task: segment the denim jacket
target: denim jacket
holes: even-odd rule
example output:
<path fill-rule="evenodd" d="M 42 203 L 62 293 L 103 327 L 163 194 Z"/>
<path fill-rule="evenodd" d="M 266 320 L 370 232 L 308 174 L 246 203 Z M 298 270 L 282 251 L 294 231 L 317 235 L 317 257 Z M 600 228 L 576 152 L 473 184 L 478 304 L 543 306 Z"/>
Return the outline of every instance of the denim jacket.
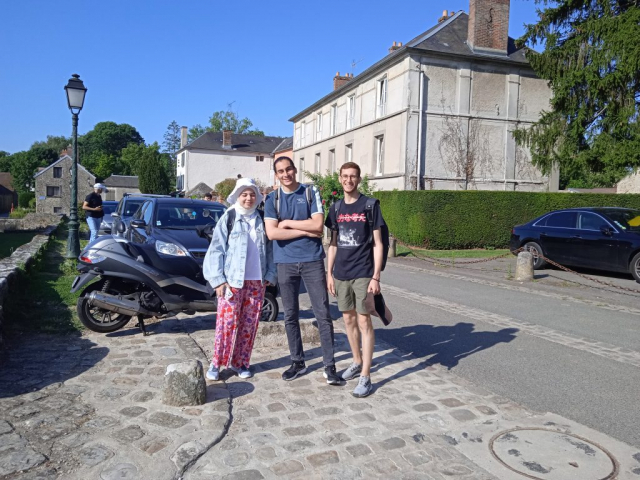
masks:
<path fill-rule="evenodd" d="M 214 289 L 225 282 L 234 288 L 243 288 L 249 233 L 247 222 L 241 220 L 238 213 L 231 232 L 229 233 L 227 227 L 227 211 L 218 221 L 214 231 L 212 240 L 205 257 L 203 267 L 203 275 Z M 256 243 L 259 253 L 263 280 L 275 285 L 277 281 L 276 267 L 273 259 L 272 242 L 267 239 L 264 223 L 259 215 L 255 219 Z"/>

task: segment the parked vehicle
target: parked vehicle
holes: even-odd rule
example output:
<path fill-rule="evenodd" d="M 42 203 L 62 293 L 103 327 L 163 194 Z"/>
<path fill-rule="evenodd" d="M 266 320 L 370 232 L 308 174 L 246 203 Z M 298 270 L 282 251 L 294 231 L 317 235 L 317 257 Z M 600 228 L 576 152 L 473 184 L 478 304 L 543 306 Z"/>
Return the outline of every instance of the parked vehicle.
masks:
<path fill-rule="evenodd" d="M 124 327 L 134 315 L 144 332 L 144 318 L 161 317 L 183 313 L 191 314 L 216 311 L 217 303 L 214 290 L 203 277 L 202 264 L 216 224 L 226 209 L 224 205 L 214 202 L 166 197 L 151 197 L 146 199 L 131 219 L 129 227 L 125 232 L 123 223 L 119 224 L 120 236 L 103 236 L 87 246 L 80 255 L 78 269 L 80 273 L 73 282 L 72 293 L 83 289 L 77 303 L 78 316 L 84 325 L 95 332 L 112 332 Z M 277 287 L 268 287 L 263 305 L 261 321 L 274 321 L 278 316 Z"/>
<path fill-rule="evenodd" d="M 117 201 L 103 201 L 103 211 L 104 213 L 98 233 L 98 235 L 104 235 L 111 234 L 112 228 L 113 219 L 112 215 L 116 210 L 118 203 Z"/>
<path fill-rule="evenodd" d="M 116 210 L 112 215 L 113 220 L 112 225 L 112 234 L 118 236 L 122 236 L 124 231 L 126 231 L 130 220 L 140 206 L 144 203 L 145 199 L 152 198 L 170 198 L 170 195 L 160 195 L 136 193 L 125 193 L 119 203 Z M 120 227 L 120 224 L 123 224 L 124 228 Z"/>
<path fill-rule="evenodd" d="M 579 208 L 554 211 L 537 218 L 526 224 L 513 227 L 510 244 L 511 251 L 523 247 L 532 252 L 534 259 L 534 268 L 539 269 L 547 264 L 542 256 L 554 261 L 562 265 L 597 269 L 606 271 L 630 273 L 640 283 L 640 210 L 614 207 L 599 207 L 597 208 Z"/>

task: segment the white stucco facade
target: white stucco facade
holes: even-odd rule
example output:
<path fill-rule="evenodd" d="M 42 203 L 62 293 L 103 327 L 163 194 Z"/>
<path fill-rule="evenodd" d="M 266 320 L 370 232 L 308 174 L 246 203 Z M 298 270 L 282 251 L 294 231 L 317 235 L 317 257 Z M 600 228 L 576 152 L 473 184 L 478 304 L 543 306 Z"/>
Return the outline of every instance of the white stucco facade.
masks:
<path fill-rule="evenodd" d="M 496 60 L 492 58 L 458 58 L 437 53 L 424 54 L 409 51 L 357 76 L 339 90 L 339 96 L 327 96 L 327 101 L 294 117 L 294 159 L 300 168 L 313 173 L 337 170 L 345 161 L 356 161 L 379 190 L 406 189 L 461 189 L 466 187 L 470 189 L 535 191 L 557 190 L 559 177 L 554 173 L 549 179 L 532 166 L 528 149 L 517 146 L 511 133 L 516 127 L 525 127 L 538 119 L 540 112 L 549 107 L 551 92 L 545 81 L 537 78 L 527 64 Z M 466 148 L 475 155 L 473 176 L 468 183 L 459 171 L 460 162 L 443 139 L 455 129 L 469 140 Z"/>
<path fill-rule="evenodd" d="M 217 151 L 193 149 L 180 152 L 177 157 L 176 170 L 178 181 L 182 178 L 183 184 L 181 190 L 188 191 L 194 188 L 198 183 L 203 182 L 215 189 L 216 184 L 228 178 L 237 178 L 237 175 L 258 180 L 268 186 L 273 185 L 272 159 L 270 155 L 262 153 L 258 153 L 227 151 Z"/>

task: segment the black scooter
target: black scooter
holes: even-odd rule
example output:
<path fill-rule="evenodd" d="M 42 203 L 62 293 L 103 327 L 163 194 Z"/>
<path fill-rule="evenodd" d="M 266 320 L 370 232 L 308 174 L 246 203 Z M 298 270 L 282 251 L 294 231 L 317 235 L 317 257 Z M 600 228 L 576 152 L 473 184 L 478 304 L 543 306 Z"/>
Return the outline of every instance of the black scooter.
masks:
<path fill-rule="evenodd" d="M 80 255 L 77 268 L 80 273 L 73 282 L 71 292 L 75 293 L 84 287 L 77 302 L 77 312 L 82 323 L 92 331 L 103 333 L 113 332 L 125 326 L 135 316 L 141 331 L 146 335 L 144 320 L 151 317 L 162 318 L 182 313 L 194 315 L 198 312 L 213 312 L 217 310 L 217 299 L 214 291 L 206 280 L 168 274 L 145 262 L 137 247 L 125 239 L 108 235 L 100 237 L 86 247 Z M 279 309 L 276 299 L 277 287 L 269 286 L 266 291 L 262 311 L 261 321 L 275 321 Z M 199 234 L 211 240 L 213 225 L 208 225 L 197 230 Z"/>

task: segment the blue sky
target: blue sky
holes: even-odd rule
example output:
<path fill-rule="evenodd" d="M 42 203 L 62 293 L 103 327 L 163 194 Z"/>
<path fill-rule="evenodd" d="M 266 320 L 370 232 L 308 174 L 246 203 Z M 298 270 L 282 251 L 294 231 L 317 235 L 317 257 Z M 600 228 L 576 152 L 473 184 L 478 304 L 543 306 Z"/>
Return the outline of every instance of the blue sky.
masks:
<path fill-rule="evenodd" d="M 161 141 L 168 124 L 174 119 L 181 125 L 207 124 L 210 114 L 217 110 L 226 110 L 229 103 L 241 117 L 247 116 L 268 135 L 292 136 L 292 124 L 287 120 L 331 91 L 335 71 L 359 73 L 384 56 L 393 41 L 405 42 L 434 25 L 444 9 L 468 11 L 468 0 L 399 0 L 393 1 L 365 0 L 308 2 L 251 0 L 226 2 L 210 0 L 123 0 L 62 2 L 47 0 L 2 1 L 0 11 L 3 24 L 0 35 L 0 150 L 12 152 L 28 149 L 34 141 L 45 140 L 47 135 L 71 135 L 71 120 L 63 88 L 72 73 L 79 73 L 88 90 L 78 132 L 85 133 L 101 120 L 132 124 L 148 143 Z M 523 24 L 536 22 L 534 0 L 511 0 L 510 36 L 518 38 L 523 32 Z M 352 71 L 350 63 L 360 61 Z"/>

